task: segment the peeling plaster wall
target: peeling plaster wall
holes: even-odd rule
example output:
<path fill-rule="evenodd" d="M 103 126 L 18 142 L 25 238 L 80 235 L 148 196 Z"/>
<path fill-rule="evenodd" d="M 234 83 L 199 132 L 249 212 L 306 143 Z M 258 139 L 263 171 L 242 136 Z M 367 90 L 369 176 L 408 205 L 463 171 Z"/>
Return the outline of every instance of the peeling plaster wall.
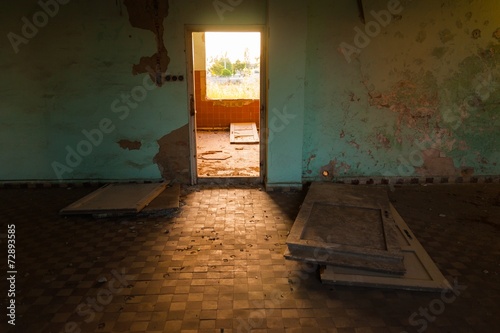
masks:
<path fill-rule="evenodd" d="M 156 179 L 161 177 L 183 181 L 188 177 L 188 103 L 186 82 L 165 83 L 159 88 L 154 84 L 159 54 L 160 70 L 165 74 L 186 75 L 185 28 L 186 24 L 241 25 L 269 25 L 267 119 L 262 129 L 267 131 L 267 183 L 274 186 L 299 184 L 304 181 L 362 176 L 411 177 L 500 175 L 499 71 L 500 35 L 500 14 L 496 0 L 417 1 L 401 0 L 401 10 L 388 17 L 380 13 L 398 1 L 364 0 L 365 25 L 361 22 L 356 1 L 247 0 L 241 1 L 169 0 L 107 0 L 67 1 L 44 18 L 38 1 L 0 2 L 0 32 L 0 67 L 2 71 L 0 109 L 0 180 Z M 9 39 L 11 33 L 21 36 L 15 51 Z M 25 28 L 26 22 L 32 23 L 35 14 L 39 27 Z M 158 16 L 153 14 L 157 2 Z"/>
<path fill-rule="evenodd" d="M 336 178 L 361 176 L 410 177 L 500 175 L 500 42 L 500 14 L 497 0 L 425 1 L 401 1 L 389 17 L 380 12 L 398 1 L 363 1 L 366 25 L 359 20 L 356 1 L 323 1 L 310 2 L 308 8 L 308 27 L 303 160 L 303 180 L 327 180 Z"/>
<path fill-rule="evenodd" d="M 43 10 L 37 1 L 0 2 L 0 33 L 0 67 L 2 71 L 0 109 L 0 153 L 3 162 L 0 166 L 0 180 L 77 180 L 152 179 L 165 178 L 185 181 L 187 174 L 188 150 L 188 103 L 186 82 L 166 83 L 159 87 L 154 84 L 157 57 L 159 49 L 161 72 L 186 76 L 185 39 L 184 32 L 185 24 L 266 24 L 266 3 L 258 1 L 246 1 L 225 11 L 217 10 L 211 1 L 197 0 L 175 1 L 157 0 L 106 0 L 68 1 L 63 5 L 51 0 L 45 2 L 59 4 L 52 8 L 52 14 L 27 39 L 23 37 L 23 17 L 33 23 L 33 14 L 43 21 Z M 10 32 L 24 38 L 16 53 L 6 35 Z M 158 17 L 153 11 L 158 2 Z M 173 161 L 182 157 L 185 161 Z M 152 77 L 148 67 L 152 67 Z"/>

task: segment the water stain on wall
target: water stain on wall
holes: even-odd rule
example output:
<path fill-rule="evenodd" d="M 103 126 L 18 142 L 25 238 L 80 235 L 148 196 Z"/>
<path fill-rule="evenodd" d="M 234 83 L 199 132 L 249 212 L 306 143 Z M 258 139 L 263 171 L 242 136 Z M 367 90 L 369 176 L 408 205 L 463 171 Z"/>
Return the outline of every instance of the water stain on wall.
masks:
<path fill-rule="evenodd" d="M 187 183 L 190 179 L 189 172 L 189 145 L 187 139 L 189 136 L 189 128 L 187 124 L 175 130 L 164 136 L 158 140 L 159 150 L 153 161 L 157 164 L 163 178 L 183 183 Z"/>
<path fill-rule="evenodd" d="M 163 21 L 168 15 L 169 6 L 168 1 L 152 0 L 123 0 L 129 15 L 129 20 L 132 26 L 141 29 L 149 30 L 153 33 L 157 47 L 157 52 L 150 56 L 145 56 L 141 57 L 139 63 L 134 65 L 132 71 L 134 75 L 156 71 L 165 72 L 170 61 L 167 50 L 164 44 L 163 38 L 164 30 Z"/>

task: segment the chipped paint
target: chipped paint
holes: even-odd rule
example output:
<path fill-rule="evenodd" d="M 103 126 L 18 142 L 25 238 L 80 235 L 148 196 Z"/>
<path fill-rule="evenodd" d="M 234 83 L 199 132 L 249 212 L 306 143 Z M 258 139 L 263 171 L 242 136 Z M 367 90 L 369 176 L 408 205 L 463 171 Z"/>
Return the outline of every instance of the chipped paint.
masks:
<path fill-rule="evenodd" d="M 185 73 L 185 24 L 202 25 L 238 24 L 268 26 L 273 36 L 267 41 L 269 60 L 266 72 L 270 83 L 266 92 L 267 110 L 286 110 L 294 119 L 274 134 L 267 147 L 266 179 L 271 183 L 294 184 L 324 178 L 319 171 L 331 161 L 337 161 L 331 173 L 340 177 L 371 176 L 418 177 L 418 168 L 426 168 L 423 172 L 440 171 L 433 163 L 442 164 L 442 171 L 468 175 L 474 170 L 474 177 L 500 174 L 499 88 L 500 30 L 498 23 L 498 1 L 401 1 L 404 11 L 378 34 L 370 37 L 362 52 L 349 64 L 338 50 L 340 43 L 352 40 L 353 28 L 359 25 L 356 2 L 323 0 L 309 1 L 244 1 L 221 22 L 210 1 L 123 0 L 117 1 L 71 1 L 71 15 L 60 15 L 28 44 L 21 57 L 11 57 L 8 53 L 0 54 L 0 61 L 5 79 L 1 81 L 3 107 L 0 116 L 3 158 L 8 162 L 0 167 L 3 180 L 54 179 L 51 161 L 65 159 L 65 145 L 77 145 L 82 130 L 91 130 L 102 118 L 115 117 L 117 129 L 103 140 L 71 175 L 72 179 L 158 179 L 162 173 L 169 178 L 187 175 L 189 156 L 187 150 L 188 130 L 181 130 L 177 140 L 167 133 L 174 133 L 189 121 L 186 84 L 173 83 L 149 92 L 144 101 L 130 108 L 130 116 L 121 120 L 109 105 L 115 100 L 129 101 L 127 95 L 144 82 L 142 77 L 129 74 L 147 72 L 149 66 L 156 76 L 159 57 L 159 72 L 164 73 L 175 63 L 175 73 Z M 4 32 L 19 28 L 19 18 L 27 15 L 28 1 L 24 0 L 2 6 L 4 18 L 0 23 Z M 142 142 L 141 149 L 131 151 L 117 143 L 124 138 Z M 368 12 L 382 8 L 388 1 L 377 0 L 364 3 Z M 439 150 L 439 158 L 430 158 L 425 165 L 423 152 L 430 149 Z M 122 16 L 116 7 L 125 2 L 127 12 Z"/>
<path fill-rule="evenodd" d="M 331 180 L 335 178 L 336 177 L 342 176 L 348 173 L 351 168 L 351 166 L 345 162 L 343 161 L 339 162 L 335 159 L 333 160 L 332 160 L 326 165 L 320 168 L 319 173 L 325 181 L 326 180 Z"/>
<path fill-rule="evenodd" d="M 117 142 L 122 149 L 133 150 L 140 150 L 142 146 L 142 143 L 139 141 L 134 141 L 123 139 Z"/>
<path fill-rule="evenodd" d="M 398 114 L 396 136 L 398 141 L 402 142 L 401 133 L 404 127 L 420 130 L 428 130 L 430 125 L 431 118 L 438 112 L 439 105 L 439 98 L 437 86 L 437 81 L 431 72 L 429 70 L 424 74 L 407 72 L 404 78 L 393 85 L 388 91 L 380 92 L 368 92 L 370 105 L 380 108 L 386 108 Z"/>
<path fill-rule="evenodd" d="M 164 44 L 164 30 L 163 21 L 168 16 L 169 6 L 168 1 L 152 0 L 124 0 L 124 4 L 127 8 L 130 24 L 134 27 L 151 31 L 153 33 L 156 46 L 156 53 L 150 56 L 142 56 L 138 64 L 133 64 L 132 73 L 135 75 L 142 73 L 147 73 L 153 71 L 165 72 L 170 61 L 167 50 Z"/>
<path fill-rule="evenodd" d="M 423 157 L 424 161 L 422 167 L 416 168 L 417 175 L 426 176 L 432 176 L 453 175 L 457 175 L 457 169 L 454 164 L 453 159 L 449 157 L 442 157 L 440 151 L 435 149 L 429 149 L 422 152 Z"/>
<path fill-rule="evenodd" d="M 311 21 L 308 33 L 309 42 L 308 58 L 316 60 L 308 63 L 307 69 L 309 84 L 307 89 L 304 134 L 304 155 L 313 152 L 318 156 L 312 161 L 304 164 L 303 179 L 310 180 L 373 176 L 396 177 L 444 176 L 465 177 L 499 174 L 497 146 L 500 142 L 499 122 L 500 80 L 500 28 L 494 26 L 496 2 L 486 1 L 480 5 L 473 1 L 451 2 L 440 4 L 427 2 L 420 7 L 406 0 L 403 4 L 405 10 L 397 24 L 384 27 L 385 33 L 370 38 L 370 42 L 357 59 L 347 66 L 340 66 L 334 47 L 348 37 L 341 33 L 330 35 L 324 31 L 336 21 L 336 31 L 349 31 L 355 23 L 344 19 L 356 7 L 331 4 L 324 0 L 309 6 Z"/>
<path fill-rule="evenodd" d="M 161 173 L 162 178 L 183 183 L 187 183 L 189 180 L 189 146 L 188 142 L 189 134 L 189 128 L 187 124 L 165 135 L 158 140 L 159 150 L 157 154 L 154 158 L 154 163 L 156 163 Z"/>

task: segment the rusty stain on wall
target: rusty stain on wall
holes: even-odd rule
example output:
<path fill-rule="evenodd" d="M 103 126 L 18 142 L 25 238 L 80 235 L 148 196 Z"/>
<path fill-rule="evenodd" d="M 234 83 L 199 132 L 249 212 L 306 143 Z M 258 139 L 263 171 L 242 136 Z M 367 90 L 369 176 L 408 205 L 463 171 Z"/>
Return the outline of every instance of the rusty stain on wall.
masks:
<path fill-rule="evenodd" d="M 189 134 L 189 129 L 187 124 L 175 130 L 164 136 L 158 140 L 159 150 L 153 161 L 158 165 L 162 178 L 180 182 L 182 183 L 186 183 L 190 180 L 189 169 L 189 164 L 190 160 L 189 155 L 189 146 L 188 142 Z"/>
<path fill-rule="evenodd" d="M 138 28 L 148 30 L 154 34 L 157 47 L 156 53 L 150 56 L 145 56 L 141 57 L 139 63 L 134 65 L 132 71 L 134 75 L 156 71 L 165 72 L 170 61 L 167 50 L 164 44 L 163 38 L 164 30 L 163 21 L 168 15 L 169 6 L 167 0 L 123 0 L 129 14 L 129 20 L 132 26 Z"/>
<path fill-rule="evenodd" d="M 142 146 L 142 143 L 139 141 L 134 141 L 123 139 L 117 142 L 122 149 L 135 150 L 140 150 Z"/>

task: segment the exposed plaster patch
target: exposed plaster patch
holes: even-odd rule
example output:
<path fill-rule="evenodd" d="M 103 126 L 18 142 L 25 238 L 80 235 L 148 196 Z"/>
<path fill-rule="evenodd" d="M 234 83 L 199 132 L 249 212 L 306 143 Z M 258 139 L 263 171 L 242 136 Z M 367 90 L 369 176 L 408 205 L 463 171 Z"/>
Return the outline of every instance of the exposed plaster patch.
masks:
<path fill-rule="evenodd" d="M 452 158 L 448 157 L 440 157 L 441 152 L 436 149 L 427 149 L 422 152 L 424 161 L 422 166 L 415 169 L 418 174 L 424 176 L 453 176 L 458 174 L 458 170 L 456 169 Z"/>
<path fill-rule="evenodd" d="M 161 174 L 164 179 L 174 180 L 183 183 L 188 183 L 190 178 L 189 173 L 189 165 L 190 161 L 189 156 L 189 129 L 187 123 L 186 125 L 175 130 L 164 136 L 158 140 L 159 150 L 153 161 L 157 164 Z"/>
<path fill-rule="evenodd" d="M 132 141 L 124 139 L 121 140 L 117 142 L 120 146 L 122 149 L 135 150 L 140 150 L 142 146 L 142 143 L 139 141 Z"/>
<path fill-rule="evenodd" d="M 402 126 L 426 132 L 429 128 L 430 119 L 439 112 L 439 100 L 438 91 L 439 91 L 435 77 L 429 71 L 423 75 L 411 73 L 407 73 L 407 78 L 400 81 L 393 85 L 389 91 L 385 92 L 368 92 L 370 105 L 380 108 L 386 108 L 398 114 L 397 127 L 396 136 L 399 143 L 403 139 L 400 137 Z"/>
<path fill-rule="evenodd" d="M 156 53 L 151 56 L 145 56 L 141 57 L 139 63 L 134 65 L 132 71 L 134 75 L 142 73 L 150 73 L 156 71 L 165 72 L 170 61 L 167 51 L 164 44 L 163 37 L 164 30 L 163 21 L 168 15 L 169 6 L 167 0 L 123 0 L 129 14 L 129 20 L 132 26 L 134 27 L 151 31 L 155 36 L 155 40 L 157 47 Z M 155 81 L 154 76 L 151 80 Z"/>

